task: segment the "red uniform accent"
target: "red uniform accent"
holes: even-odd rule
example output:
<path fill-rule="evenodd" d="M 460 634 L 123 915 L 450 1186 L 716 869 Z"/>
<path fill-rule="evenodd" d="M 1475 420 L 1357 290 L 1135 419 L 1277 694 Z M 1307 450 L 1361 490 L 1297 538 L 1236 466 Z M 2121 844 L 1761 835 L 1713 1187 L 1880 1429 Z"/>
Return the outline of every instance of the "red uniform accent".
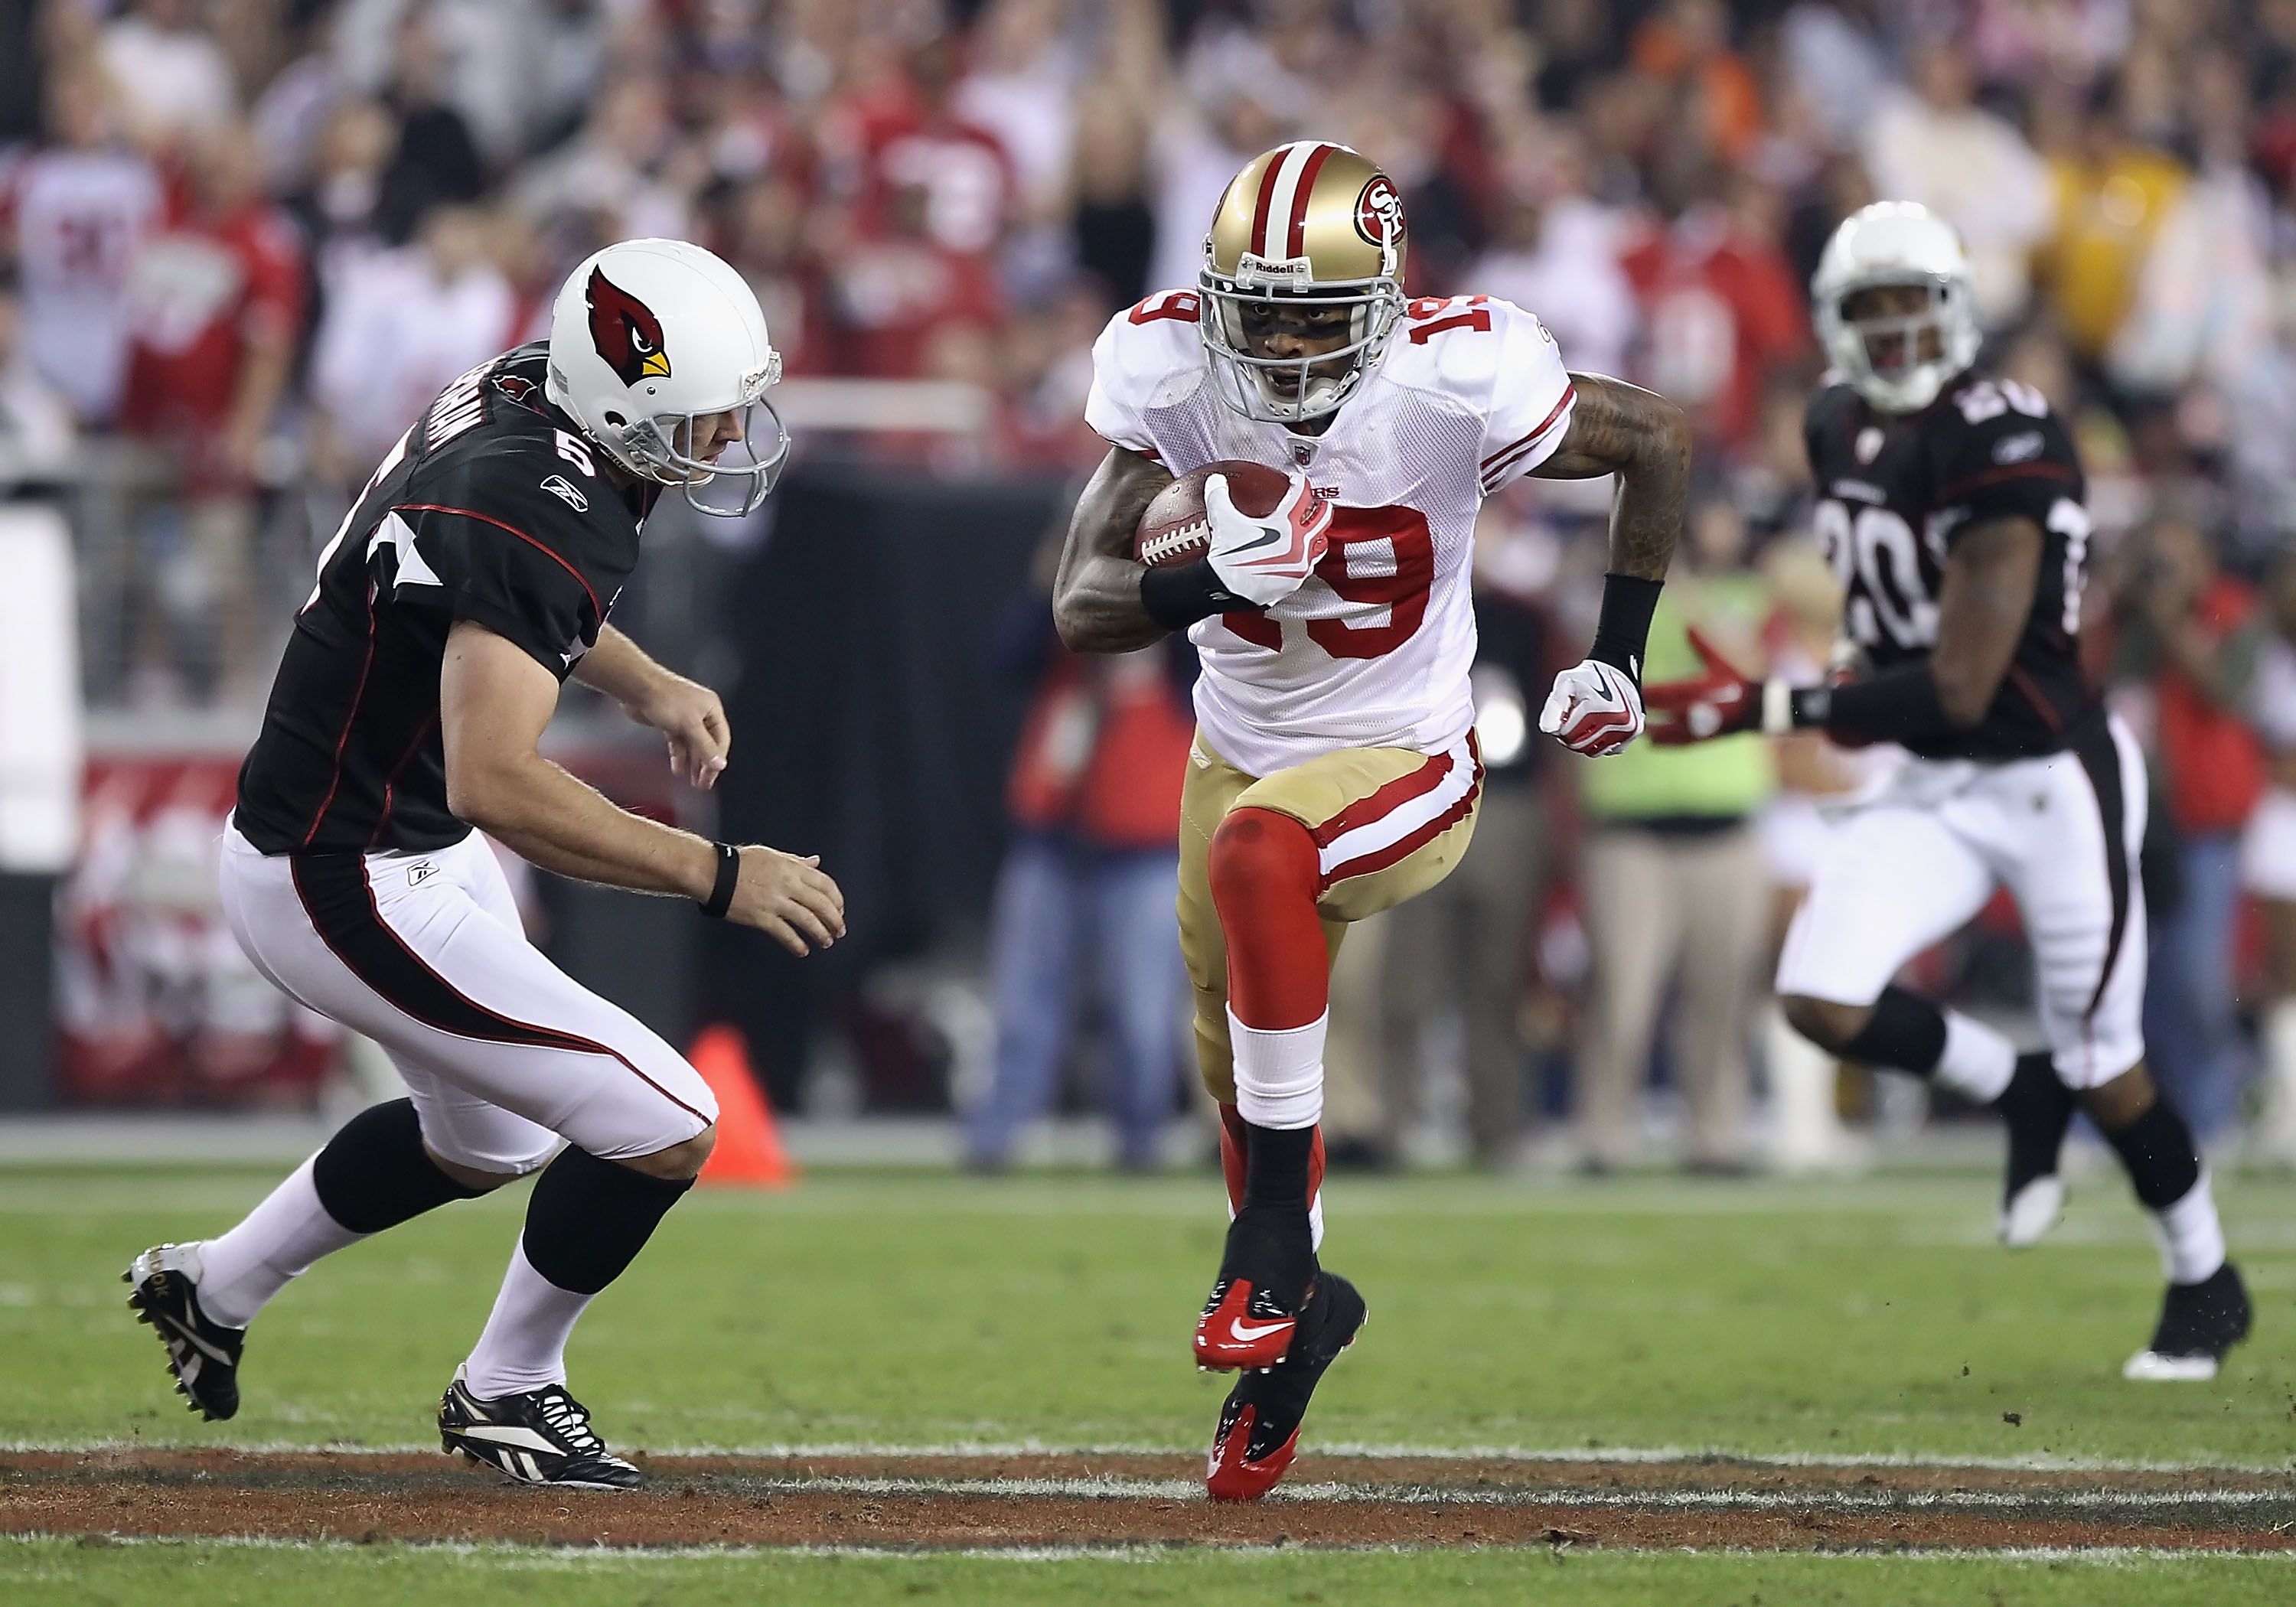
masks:
<path fill-rule="evenodd" d="M 1236 1105 L 1223 1103 L 1218 1107 L 1221 1122 L 1220 1146 L 1221 1164 L 1232 1215 L 1242 1211 L 1246 1185 L 1246 1159 L 1248 1145 L 1248 1127 Z"/>
<path fill-rule="evenodd" d="M 1214 834 L 1208 862 L 1210 889 L 1226 942 L 1229 1006 L 1242 1025 L 1264 1030 L 1285 1030 L 1308 1025 L 1324 1014 L 1327 1007 L 1329 955 L 1316 906 L 1321 878 L 1318 849 L 1307 826 L 1287 815 L 1247 806 L 1231 810 Z"/>
<path fill-rule="evenodd" d="M 1293 1462 L 1300 1433 L 1297 1428 L 1284 1442 L 1259 1462 L 1248 1461 L 1248 1452 L 1257 1417 L 1257 1408 L 1245 1405 L 1237 1414 L 1236 1421 L 1213 1447 L 1208 1464 L 1207 1490 L 1214 1501 L 1234 1503 L 1255 1501 L 1271 1490 Z"/>
<path fill-rule="evenodd" d="M 1253 1310 L 1254 1284 L 1249 1278 L 1238 1277 L 1227 1284 L 1218 1301 L 1201 1316 L 1193 1344 L 1198 1366 L 1212 1370 L 1269 1367 L 1284 1359 L 1299 1324 L 1296 1314 L 1283 1314 L 1270 1301 L 1263 1300 L 1258 1311 Z"/>

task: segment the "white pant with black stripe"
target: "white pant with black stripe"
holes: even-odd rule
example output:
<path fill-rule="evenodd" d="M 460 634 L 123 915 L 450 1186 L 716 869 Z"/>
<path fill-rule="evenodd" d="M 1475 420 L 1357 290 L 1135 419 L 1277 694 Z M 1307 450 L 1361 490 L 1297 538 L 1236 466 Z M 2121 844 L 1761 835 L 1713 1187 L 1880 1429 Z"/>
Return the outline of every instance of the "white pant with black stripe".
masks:
<path fill-rule="evenodd" d="M 2095 725 L 2071 749 L 2043 758 L 2003 762 L 1908 759 L 1881 796 L 1846 817 L 1818 860 L 1808 895 L 1792 922 L 1779 962 L 1777 992 L 1848 1004 L 1870 1004 L 1906 962 L 1972 919 L 1999 884 L 2014 896 L 2036 959 L 2040 1022 L 2060 1079 L 2074 1090 L 2102 1086 L 2144 1057 L 2141 1015 L 2147 966 L 2147 922 L 2136 862 L 2146 823 L 2146 774 L 2141 750 L 2116 717 Z"/>
<path fill-rule="evenodd" d="M 491 850 L 477 832 L 441 851 L 266 857 L 227 824 L 221 849 L 222 906 L 237 941 L 267 979 L 299 1002 L 381 1044 L 407 1083 L 427 1144 L 444 1160 L 488 1172 L 524 1173 L 543 1164 L 559 1136 L 603 1159 L 625 1160 L 653 1153 L 697 1136 L 717 1119 L 716 1103 L 704 1080 L 677 1052 L 630 1014 L 572 981 L 525 939 L 510 888 Z"/>

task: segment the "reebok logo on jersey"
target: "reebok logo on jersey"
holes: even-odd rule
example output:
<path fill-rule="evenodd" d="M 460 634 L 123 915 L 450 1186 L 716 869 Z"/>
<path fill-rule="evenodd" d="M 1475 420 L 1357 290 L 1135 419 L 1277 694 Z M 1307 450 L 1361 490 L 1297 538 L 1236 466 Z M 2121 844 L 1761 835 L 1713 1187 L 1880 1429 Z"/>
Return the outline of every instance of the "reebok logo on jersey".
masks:
<path fill-rule="evenodd" d="M 541 488 L 557 496 L 578 512 L 587 512 L 589 505 L 586 496 L 562 475 L 553 474 L 540 482 Z"/>
<path fill-rule="evenodd" d="M 410 887 L 419 884 L 437 873 L 439 867 L 435 863 L 425 861 L 417 864 L 410 871 L 407 877 L 407 883 Z"/>
<path fill-rule="evenodd" d="M 2026 462 L 2039 456 L 2045 448 L 2046 439 L 2040 430 L 2031 430 L 2003 438 L 1994 445 L 1991 455 L 1995 463 L 2005 465 Z"/>

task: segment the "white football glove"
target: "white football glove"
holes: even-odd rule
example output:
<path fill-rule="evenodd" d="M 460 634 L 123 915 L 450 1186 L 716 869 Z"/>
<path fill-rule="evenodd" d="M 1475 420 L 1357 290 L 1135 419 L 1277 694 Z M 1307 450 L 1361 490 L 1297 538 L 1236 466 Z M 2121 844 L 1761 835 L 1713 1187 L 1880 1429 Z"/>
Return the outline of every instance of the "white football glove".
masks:
<path fill-rule="evenodd" d="M 1205 481 L 1204 500 L 1210 532 L 1209 562 L 1225 589 L 1263 608 L 1291 594 L 1304 583 L 1327 552 L 1332 505 L 1312 489 L 1303 473 L 1292 472 L 1287 494 L 1268 514 L 1259 518 L 1240 512 L 1232 503 L 1225 475 L 1213 475 Z"/>
<path fill-rule="evenodd" d="M 1594 757 L 1606 757 L 1621 751 L 1645 726 L 1641 696 L 1632 679 L 1615 667 L 1588 660 L 1559 674 L 1540 717 L 1539 728 L 1577 752 Z"/>

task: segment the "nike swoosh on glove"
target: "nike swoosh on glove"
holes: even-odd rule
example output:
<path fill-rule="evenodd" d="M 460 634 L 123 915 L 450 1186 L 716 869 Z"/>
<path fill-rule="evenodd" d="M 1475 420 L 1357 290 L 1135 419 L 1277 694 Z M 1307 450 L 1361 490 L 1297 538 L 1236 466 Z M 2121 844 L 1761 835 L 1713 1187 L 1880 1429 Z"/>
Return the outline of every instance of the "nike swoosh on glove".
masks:
<path fill-rule="evenodd" d="M 1613 666 L 1589 660 L 1559 674 L 1540 717 L 1539 728 L 1575 751 L 1592 757 L 1606 757 L 1621 751 L 1644 727 L 1642 699 L 1631 677 Z"/>
<path fill-rule="evenodd" d="M 1254 517 L 1235 509 L 1224 475 L 1213 475 L 1205 481 L 1204 500 L 1210 540 L 1209 562 L 1225 589 L 1263 608 L 1291 594 L 1304 583 L 1327 552 L 1332 505 L 1311 488 L 1303 473 L 1292 472 L 1286 495 L 1267 515 Z"/>
<path fill-rule="evenodd" d="M 1761 726 L 1763 716 L 1763 686 L 1749 679 L 1727 661 L 1694 627 L 1688 631 L 1689 643 L 1701 660 L 1702 669 L 1697 676 L 1649 685 L 1643 693 L 1649 715 L 1648 733 L 1653 743 L 1681 746 Z"/>

